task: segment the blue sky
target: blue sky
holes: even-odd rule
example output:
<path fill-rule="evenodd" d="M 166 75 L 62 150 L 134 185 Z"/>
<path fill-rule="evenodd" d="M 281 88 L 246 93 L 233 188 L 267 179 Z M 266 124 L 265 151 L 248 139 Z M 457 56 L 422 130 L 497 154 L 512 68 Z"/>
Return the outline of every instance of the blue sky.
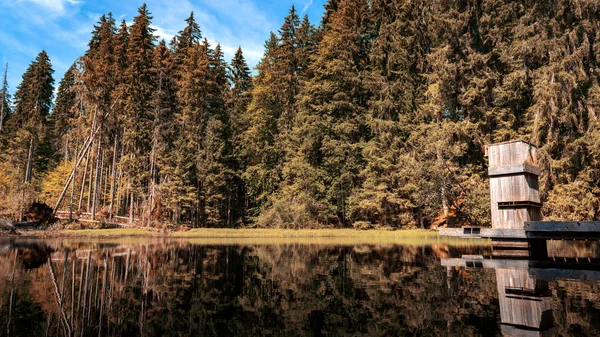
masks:
<path fill-rule="evenodd" d="M 55 73 L 56 86 L 70 65 L 85 52 L 93 26 L 102 14 L 112 12 L 118 23 L 124 19 L 128 22 L 132 21 L 143 1 L 115 0 L 98 1 L 90 0 L 0 0 L 0 60 L 3 74 L 5 63 L 9 64 L 8 80 L 11 93 L 14 93 L 26 68 L 41 50 L 46 50 L 51 59 Z M 145 2 L 153 15 L 153 26 L 157 30 L 155 34 L 168 41 L 186 25 L 184 21 L 193 10 L 197 21 L 200 25 L 203 34 L 212 44 L 221 43 L 229 61 L 238 46 L 241 46 L 249 64 L 253 66 L 262 58 L 264 41 L 268 38 L 270 31 L 278 31 L 293 3 L 301 14 L 307 13 L 313 24 L 319 24 L 325 0 L 162 0 L 150 0 Z"/>

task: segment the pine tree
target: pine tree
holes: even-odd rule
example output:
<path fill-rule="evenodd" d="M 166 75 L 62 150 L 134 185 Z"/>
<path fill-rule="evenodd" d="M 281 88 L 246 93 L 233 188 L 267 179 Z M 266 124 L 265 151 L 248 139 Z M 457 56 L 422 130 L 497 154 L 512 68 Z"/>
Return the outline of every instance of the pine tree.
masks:
<path fill-rule="evenodd" d="M 252 92 L 252 99 L 248 107 L 248 126 L 242 137 L 243 141 L 242 156 L 245 162 L 245 170 L 242 176 L 245 182 L 248 200 L 248 216 L 253 217 L 257 216 L 268 197 L 276 190 L 280 177 L 280 162 L 282 157 L 281 148 L 277 146 L 276 139 L 279 133 L 278 118 L 282 115 L 282 111 L 278 89 L 274 84 L 276 73 L 275 69 L 277 61 L 276 52 L 278 45 L 278 37 L 272 32 L 270 37 L 265 43 L 265 52 L 263 58 L 257 66 L 258 74 L 254 81 L 254 86 Z"/>
<path fill-rule="evenodd" d="M 154 112 L 153 121 L 152 146 L 150 154 L 150 175 L 148 216 L 150 220 L 154 217 L 164 218 L 164 210 L 165 206 L 160 193 L 162 189 L 160 176 L 164 176 L 163 168 L 168 172 L 169 158 L 169 153 L 172 149 L 173 138 L 176 134 L 176 130 L 173 129 L 175 106 L 176 106 L 175 94 L 176 92 L 174 80 L 174 63 L 173 55 L 166 45 L 163 39 L 156 48 L 153 60 L 153 71 L 155 86 L 155 90 L 152 97 L 151 105 Z"/>
<path fill-rule="evenodd" d="M 72 132 L 75 126 L 74 123 L 77 116 L 78 107 L 77 94 L 75 90 L 77 72 L 78 72 L 76 63 L 73 63 L 66 72 L 59 84 L 56 100 L 51 117 L 53 147 L 53 151 L 59 161 L 68 161 L 76 155 L 75 150 L 77 143 Z"/>
<path fill-rule="evenodd" d="M 275 64 L 275 76 L 272 83 L 276 88 L 280 90 L 281 102 L 283 111 L 279 119 L 280 129 L 284 131 L 290 130 L 293 126 L 293 122 L 296 112 L 296 106 L 295 102 L 299 89 L 299 81 L 298 77 L 299 69 L 299 62 L 298 58 L 300 49 L 298 43 L 297 32 L 299 28 L 299 18 L 293 5 L 288 14 L 285 18 L 282 26 L 279 31 L 280 38 L 275 53 L 277 60 Z"/>
<path fill-rule="evenodd" d="M 8 69 L 8 63 L 7 63 L 4 70 L 2 86 L 0 90 L 0 135 L 4 129 L 4 125 L 11 113 L 11 99 L 10 94 L 8 90 L 8 83 L 7 79 Z"/>
<path fill-rule="evenodd" d="M 196 40 L 192 47 L 187 49 L 184 54 L 176 57 L 181 58 L 181 64 L 176 67 L 177 106 L 175 117 L 178 134 L 174 141 L 174 148 L 171 154 L 170 165 L 168 177 L 169 193 L 168 203 L 173 215 L 174 222 L 185 221 L 191 222 L 194 226 L 198 226 L 204 217 L 199 211 L 204 207 L 198 203 L 201 198 L 201 188 L 197 157 L 202 151 L 202 139 L 206 129 L 207 120 L 206 105 L 206 83 L 208 76 L 208 69 L 209 65 L 208 54 L 203 45 Z"/>
<path fill-rule="evenodd" d="M 243 54 L 241 47 L 239 47 L 236 52 L 231 62 L 231 65 L 229 69 L 229 80 L 230 80 L 234 97 L 238 98 L 249 92 L 252 88 L 252 76 L 250 68 L 248 66 Z"/>
<path fill-rule="evenodd" d="M 15 94 L 15 109 L 14 113 L 6 126 L 6 146 L 2 152 L 2 161 L 9 164 L 18 176 L 13 176 L 14 181 L 19 182 L 20 202 L 21 212 L 28 201 L 35 196 L 35 191 L 38 187 L 34 179 L 39 177 L 47 169 L 51 154 L 49 143 L 48 119 L 52 105 L 54 79 L 52 78 L 53 71 L 47 52 L 43 51 L 37 55 L 36 60 L 32 62 L 24 74 L 23 79 Z"/>
<path fill-rule="evenodd" d="M 273 196 L 271 210 L 265 213 L 264 222 L 273 223 L 274 219 L 294 219 L 295 225 L 308 226 L 312 224 L 334 224 L 338 226 L 349 226 L 349 217 L 348 200 L 357 181 L 357 176 L 363 163 L 361 154 L 362 142 L 365 137 L 364 113 L 369 97 L 369 91 L 361 80 L 367 67 L 371 32 L 369 17 L 369 7 L 366 1 L 340 1 L 338 10 L 334 12 L 319 44 L 312 65 L 312 77 L 307 82 L 300 96 L 300 113 L 290 142 L 291 150 L 283 171 L 284 179 L 282 191 Z"/>
<path fill-rule="evenodd" d="M 196 23 L 193 12 L 191 12 L 189 17 L 185 21 L 187 24 L 187 26 L 175 36 L 172 43 L 174 52 L 181 55 L 185 55 L 188 49 L 194 47 L 195 44 L 202 40 L 202 36 L 200 26 Z"/>
<path fill-rule="evenodd" d="M 127 65 L 123 81 L 125 95 L 123 105 L 124 109 L 120 123 L 123 129 L 122 140 L 125 154 L 121 159 L 125 179 L 127 180 L 129 201 L 129 214 L 132 221 L 138 207 L 140 213 L 142 206 L 146 200 L 149 182 L 149 160 L 148 155 L 151 151 L 152 127 L 153 111 L 150 106 L 154 89 L 154 80 L 152 74 L 152 65 L 153 61 L 155 36 L 153 34 L 154 30 L 151 26 L 152 17 L 145 4 L 138 9 L 138 15 L 134 18 L 134 22 L 130 28 L 127 47 Z"/>

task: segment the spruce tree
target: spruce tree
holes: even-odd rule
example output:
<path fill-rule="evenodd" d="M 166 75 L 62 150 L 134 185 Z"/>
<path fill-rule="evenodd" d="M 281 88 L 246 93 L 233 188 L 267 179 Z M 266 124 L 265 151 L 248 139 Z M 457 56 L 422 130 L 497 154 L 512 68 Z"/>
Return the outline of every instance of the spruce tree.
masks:
<path fill-rule="evenodd" d="M 13 174 L 12 178 L 16 183 L 19 195 L 21 213 L 26 204 L 35 196 L 35 192 L 39 187 L 36 180 L 48 167 L 51 155 L 51 148 L 49 144 L 49 130 L 48 119 L 52 105 L 54 79 L 52 75 L 53 71 L 47 52 L 41 51 L 24 73 L 22 81 L 17 88 L 15 95 L 15 111 L 6 127 L 6 145 L 1 153 L 3 162 L 7 163 Z"/>
<path fill-rule="evenodd" d="M 176 102 L 175 97 L 176 92 L 174 78 L 174 61 L 172 52 L 168 49 L 164 40 L 162 40 L 155 49 L 152 72 L 154 77 L 155 90 L 152 96 L 151 106 L 154 111 L 153 122 L 152 142 L 150 156 L 150 176 L 148 208 L 148 212 L 147 216 L 151 219 L 157 217 L 161 220 L 165 220 L 165 204 L 162 194 L 163 188 L 160 178 L 168 172 L 169 160 L 169 153 L 173 148 L 172 143 L 177 131 L 173 127 Z"/>
<path fill-rule="evenodd" d="M 150 106 L 154 89 L 154 80 L 152 74 L 155 36 L 153 34 L 154 30 L 151 26 L 152 17 L 145 4 L 138 9 L 138 14 L 130 28 L 127 47 L 127 66 L 125 70 L 123 88 L 125 94 L 123 106 L 124 109 L 120 123 L 123 129 L 122 140 L 125 154 L 121 159 L 125 178 L 128 186 L 129 208 L 129 215 L 132 220 L 137 210 L 141 212 L 141 207 L 146 207 L 147 187 L 149 183 L 149 155 L 151 148 L 153 111 Z"/>
<path fill-rule="evenodd" d="M 269 196 L 275 191 L 279 183 L 280 175 L 280 163 L 283 155 L 280 147 L 275 143 L 279 133 L 278 120 L 282 113 L 282 106 L 278 89 L 274 84 L 277 75 L 276 70 L 277 63 L 276 50 L 278 46 L 278 37 L 272 32 L 270 37 L 265 43 L 265 54 L 257 66 L 258 74 L 254 81 L 251 101 L 248 107 L 248 126 L 242 137 L 243 141 L 242 156 L 246 164 L 243 176 L 245 182 L 248 200 L 248 217 L 256 217 Z"/>
<path fill-rule="evenodd" d="M 370 33 L 369 7 L 366 1 L 340 1 L 338 10 L 334 12 L 319 44 L 312 65 L 312 76 L 305 85 L 300 95 L 298 122 L 293 131 L 293 137 L 289 144 L 289 157 L 283 170 L 284 178 L 281 192 L 273 196 L 271 210 L 264 214 L 263 222 L 272 223 L 278 219 L 295 219 L 296 225 L 307 226 L 318 224 L 333 224 L 337 226 L 349 226 L 349 217 L 348 200 L 356 183 L 363 161 L 361 154 L 362 143 L 366 135 L 364 121 L 365 108 L 370 95 L 368 89 L 362 79 L 368 63 L 368 53 L 370 46 Z"/>
<path fill-rule="evenodd" d="M 76 63 L 73 63 L 65 73 L 59 84 L 57 94 L 56 100 L 51 117 L 52 131 L 53 151 L 55 156 L 60 161 L 64 160 L 68 161 L 76 155 L 74 143 L 76 143 L 75 138 L 72 132 L 75 126 L 74 123 L 77 116 L 78 107 L 77 94 L 75 90 L 77 72 Z"/>
<path fill-rule="evenodd" d="M 10 115 L 11 111 L 11 99 L 10 94 L 8 90 L 8 83 L 7 79 L 8 69 L 8 63 L 7 63 L 4 70 L 3 76 L 2 87 L 0 90 L 0 135 L 4 128 L 4 124 Z"/>

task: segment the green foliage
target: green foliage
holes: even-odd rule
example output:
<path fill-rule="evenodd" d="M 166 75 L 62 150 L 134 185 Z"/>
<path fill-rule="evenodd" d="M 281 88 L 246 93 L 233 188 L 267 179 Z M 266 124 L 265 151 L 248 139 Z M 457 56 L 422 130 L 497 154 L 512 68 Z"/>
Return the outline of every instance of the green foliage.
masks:
<path fill-rule="evenodd" d="M 292 7 L 282 22 L 281 28 L 266 40 L 264 54 L 253 76 L 240 47 L 227 65 L 221 46 L 211 47 L 191 12 L 185 26 L 169 44 L 155 41 L 149 9 L 142 5 L 130 28 L 123 21 L 118 29 L 111 14 L 102 16 L 93 31 L 87 52 L 64 74 L 52 114 L 52 69 L 43 51 L 25 74 L 12 103 L 4 82 L 0 103 L 7 108 L 0 133 L 0 191 L 6 208 L 15 211 L 26 200 L 40 198 L 54 200 L 61 189 L 59 181 L 74 172 L 70 193 L 79 211 L 108 211 L 108 216 L 128 216 L 132 222 L 213 227 L 256 226 L 290 228 L 342 227 L 371 228 L 406 228 L 464 224 L 489 225 L 489 200 L 485 145 L 519 138 L 537 143 L 541 174 L 540 187 L 546 218 L 576 220 L 600 218 L 600 145 L 599 24 L 594 1 L 514 2 L 485 0 L 477 2 L 361 0 L 328 0 L 318 29 Z"/>

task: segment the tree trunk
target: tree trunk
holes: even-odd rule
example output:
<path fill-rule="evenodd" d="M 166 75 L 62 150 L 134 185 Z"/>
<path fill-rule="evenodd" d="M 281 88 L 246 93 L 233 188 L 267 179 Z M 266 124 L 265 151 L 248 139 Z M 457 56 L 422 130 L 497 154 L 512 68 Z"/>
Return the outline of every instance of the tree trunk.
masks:
<path fill-rule="evenodd" d="M 93 196 L 92 205 L 91 220 L 95 220 L 97 206 L 100 190 L 99 191 L 101 181 L 102 173 L 102 159 L 103 153 L 102 155 L 101 141 L 98 141 L 96 156 L 96 172 L 94 182 Z"/>
<path fill-rule="evenodd" d="M 116 164 L 117 154 L 118 140 L 118 136 L 115 136 L 113 151 L 112 167 L 111 172 L 111 187 L 110 191 L 109 214 L 109 220 L 111 220 L 113 215 L 113 208 L 115 196 L 116 178 Z"/>
<path fill-rule="evenodd" d="M 33 153 L 34 138 L 32 134 L 30 141 L 30 144 L 28 153 L 28 157 L 26 166 L 24 183 L 28 183 L 31 179 L 32 170 L 33 154 Z"/>
<path fill-rule="evenodd" d="M 55 213 L 58 209 L 66 191 L 66 190 L 72 181 L 74 186 L 75 182 L 75 176 L 76 170 L 79 165 L 83 159 L 83 158 L 85 154 L 92 142 L 92 138 L 90 138 L 86 143 L 82 149 L 82 152 L 75 163 L 70 175 L 69 176 L 61 193 L 54 208 Z M 85 173 L 84 175 L 84 182 L 85 180 Z M 89 154 L 88 152 L 88 156 L 89 158 Z M 94 136 L 89 136 L 92 137 Z M 81 204 L 81 199 L 80 202 Z"/>
<path fill-rule="evenodd" d="M 449 213 L 449 209 L 447 200 L 446 195 L 447 195 L 445 183 L 445 179 L 442 179 L 442 181 L 440 189 L 440 195 L 442 203 L 442 207 L 444 216 L 447 217 Z M 444 165 L 443 160 L 441 152 L 441 151 L 438 147 L 437 152 L 437 156 L 438 164 L 440 165 Z"/>
<path fill-rule="evenodd" d="M 132 224 L 133 224 L 134 220 L 134 193 L 132 192 L 130 192 L 130 216 L 129 223 Z"/>
<path fill-rule="evenodd" d="M 82 206 L 83 196 L 85 188 L 86 179 L 87 179 L 88 168 L 90 160 L 90 152 L 92 151 L 88 151 L 86 157 L 86 164 L 82 181 L 79 199 L 78 207 L 78 211 L 80 211 Z"/>
<path fill-rule="evenodd" d="M 5 67 L 4 78 L 2 89 L 2 98 L 0 112 L 0 133 L 3 129 L 4 124 L 5 112 L 8 107 L 5 106 L 5 102 L 8 89 L 6 86 L 7 81 L 8 63 L 7 63 Z"/>

